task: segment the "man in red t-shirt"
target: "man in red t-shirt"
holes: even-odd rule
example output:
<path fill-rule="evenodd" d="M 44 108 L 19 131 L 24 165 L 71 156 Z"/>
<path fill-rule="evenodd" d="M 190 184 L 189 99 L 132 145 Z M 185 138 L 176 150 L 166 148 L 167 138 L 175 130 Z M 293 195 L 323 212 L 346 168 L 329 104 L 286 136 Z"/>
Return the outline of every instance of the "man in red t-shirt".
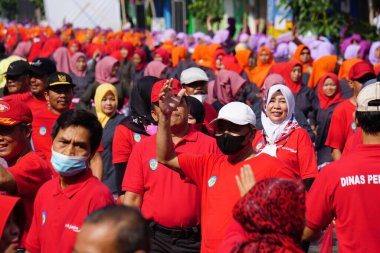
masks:
<path fill-rule="evenodd" d="M 98 148 L 102 137 L 102 128 L 96 116 L 88 112 L 82 110 L 76 111 L 70 110 L 61 114 L 56 123 L 52 133 L 53 138 L 51 163 L 59 176 L 52 179 L 43 185 L 38 192 L 35 201 L 33 219 L 32 223 L 26 244 L 27 252 L 33 253 L 44 252 L 49 252 L 72 253 L 77 235 L 87 215 L 99 208 L 109 205 L 114 204 L 112 193 L 106 186 L 93 176 L 91 170 L 88 166 L 90 160 Z"/>
<path fill-rule="evenodd" d="M 277 159 L 266 154 L 257 155 L 254 151 L 251 144 L 256 132 L 255 125 L 256 121 L 254 113 L 248 105 L 238 102 L 233 102 L 226 105 L 220 110 L 217 118 L 210 123 L 214 128 L 218 147 L 225 155 L 212 154 L 198 155 L 188 153 L 177 153 L 171 139 L 170 120 L 175 113 L 182 96 L 185 92 L 182 90 L 177 96 L 173 96 L 170 80 L 164 86 L 159 96 L 159 102 L 160 110 L 157 137 L 157 158 L 159 162 L 187 177 L 198 186 L 201 192 L 201 209 L 202 239 L 201 252 L 215 252 L 223 239 L 228 226 L 232 221 L 232 208 L 240 197 L 239 189 L 235 178 L 240 172 L 243 165 L 250 165 L 257 181 L 271 177 L 292 178 L 284 164 Z"/>
<path fill-rule="evenodd" d="M 337 235 L 339 252 L 378 252 L 380 248 L 380 242 L 379 238 L 380 230 L 380 206 L 378 203 L 378 197 L 380 193 L 380 91 L 380 82 L 369 85 L 362 89 L 357 98 L 356 119 L 362 130 L 363 144 L 360 144 L 338 161 L 332 163 L 326 166 L 317 177 L 312 187 L 306 200 L 306 216 L 307 222 L 303 238 L 305 240 L 310 240 L 328 225 L 335 218 L 336 233 Z"/>
<path fill-rule="evenodd" d="M 9 167 L 5 168 L 0 165 L 0 191 L 10 195 L 19 196 L 22 200 L 25 206 L 25 230 L 24 237 L 22 241 L 23 246 L 32 220 L 34 200 L 38 190 L 45 182 L 52 178 L 52 174 L 48 163 L 41 158 L 32 150 L 30 142 L 31 132 L 32 113 L 27 105 L 22 102 L 14 100 L 0 100 L 0 157 L 6 160 Z"/>
<path fill-rule="evenodd" d="M 347 140 L 355 131 L 357 127 L 355 121 L 354 117 L 356 102 L 356 98 L 363 84 L 369 80 L 374 79 L 375 75 L 373 70 L 373 66 L 367 61 L 363 61 L 355 64 L 351 67 L 349 74 L 349 78 L 348 82 L 350 86 L 354 91 L 354 95 L 350 98 L 344 101 L 337 106 L 334 111 L 332 115 L 328 135 L 326 140 L 325 145 L 332 148 L 332 157 L 334 161 L 340 159 L 345 146 Z"/>
<path fill-rule="evenodd" d="M 150 227 L 153 237 L 153 252 L 200 252 L 200 227 L 201 219 L 200 215 L 201 197 L 198 187 L 183 176 L 158 163 L 156 157 L 156 136 L 154 135 L 143 140 L 135 145 L 130 156 L 121 188 L 126 191 L 123 202 L 127 205 L 140 208 L 144 217 L 150 221 Z M 174 143 L 176 152 L 181 153 L 207 154 L 211 153 L 215 154 L 220 153 L 214 139 L 190 128 L 188 121 L 189 108 L 184 97 L 170 120 L 170 126 L 172 133 L 170 140 Z M 159 94 L 166 80 L 161 80 L 154 84 L 151 95 L 151 102 L 153 106 L 152 116 L 154 120 L 159 121 L 158 115 L 161 113 L 158 104 Z M 181 88 L 180 83 L 174 79 L 173 92 L 178 93 Z"/>

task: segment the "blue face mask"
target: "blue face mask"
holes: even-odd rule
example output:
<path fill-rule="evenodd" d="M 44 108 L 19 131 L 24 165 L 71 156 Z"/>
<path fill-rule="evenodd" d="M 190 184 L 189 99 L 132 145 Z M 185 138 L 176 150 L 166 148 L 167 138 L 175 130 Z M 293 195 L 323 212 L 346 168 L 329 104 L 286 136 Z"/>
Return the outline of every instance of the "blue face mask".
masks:
<path fill-rule="evenodd" d="M 55 170 L 60 176 L 67 177 L 72 176 L 79 173 L 87 168 L 87 163 L 86 163 L 89 157 L 87 157 L 68 156 L 57 152 L 52 149 L 52 155 L 51 162 Z"/>

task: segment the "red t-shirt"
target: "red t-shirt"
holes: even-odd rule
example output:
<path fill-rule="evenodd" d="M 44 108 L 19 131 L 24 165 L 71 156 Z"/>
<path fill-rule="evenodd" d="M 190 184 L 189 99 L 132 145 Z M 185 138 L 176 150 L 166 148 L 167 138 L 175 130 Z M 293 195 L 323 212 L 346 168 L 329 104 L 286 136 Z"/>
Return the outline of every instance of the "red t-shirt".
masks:
<path fill-rule="evenodd" d="M 354 134 L 350 136 L 347 140 L 346 144 L 342 153 L 342 157 L 348 154 L 353 150 L 360 144 L 363 144 L 362 135 L 362 129 L 359 127 L 358 127 Z"/>
<path fill-rule="evenodd" d="M 72 253 L 73 247 L 83 222 L 87 215 L 99 208 L 109 205 L 114 204 L 114 200 L 110 191 L 106 186 L 93 176 L 90 169 L 87 169 L 86 173 L 75 183 L 62 190 L 60 184 L 60 177 L 54 178 L 42 186 L 37 194 L 35 202 L 33 220 L 27 240 L 26 249 L 32 253 L 49 252 Z"/>
<path fill-rule="evenodd" d="M 34 201 L 38 190 L 44 183 L 52 178 L 51 170 L 48 163 L 37 155 L 35 152 L 30 152 L 19 159 L 15 165 L 8 168 L 8 170 L 13 176 L 16 182 L 17 188 L 17 194 L 22 200 L 25 206 L 25 232 L 23 238 L 24 244 L 32 221 Z"/>
<path fill-rule="evenodd" d="M 289 171 L 285 169 L 285 165 L 279 160 L 266 154 L 260 154 L 248 160 L 233 164 L 228 161 L 228 157 L 224 155 L 217 155 L 209 154 L 205 155 L 183 154 L 179 154 L 178 158 L 181 169 L 187 177 L 188 177 L 200 188 L 202 196 L 202 217 L 201 221 L 202 227 L 202 237 L 201 252 L 215 252 L 223 239 L 227 228 L 233 219 L 232 214 L 233 207 L 240 198 L 239 190 L 236 181 L 235 176 L 240 174 L 241 167 L 245 164 L 249 164 L 252 168 L 257 181 L 267 178 L 275 177 L 276 178 L 293 178 Z"/>
<path fill-rule="evenodd" d="M 33 118 L 41 113 L 41 111 L 44 112 L 47 108 L 48 105 L 46 100 L 40 100 L 32 96 L 33 95 L 29 92 L 24 92 L 26 93 L 14 94 L 3 97 L 7 99 L 11 99 L 21 101 L 27 104 L 31 110 L 33 117 Z"/>
<path fill-rule="evenodd" d="M 139 194 L 143 197 L 141 210 L 144 217 L 148 220 L 152 220 L 166 227 L 173 228 L 188 228 L 196 226 L 200 224 L 200 193 L 199 188 L 184 177 L 167 167 L 157 162 L 156 157 L 156 136 L 154 135 L 143 140 L 135 146 L 130 157 L 124 177 L 122 185 L 123 190 Z M 220 153 L 218 148 L 214 139 L 199 132 L 195 131 L 190 131 L 180 142 L 175 145 L 175 151 L 178 153 L 190 153 L 203 154 Z"/>
<path fill-rule="evenodd" d="M 380 248 L 380 242 L 379 238 L 380 232 L 380 207 L 378 200 L 380 193 L 380 145 L 365 145 L 361 144 L 352 152 L 339 160 L 332 163 L 323 168 L 313 184 L 306 200 L 306 212 L 307 226 L 314 230 L 318 231 L 324 229 L 335 217 L 336 231 L 337 235 L 339 252 L 378 252 Z"/>
<path fill-rule="evenodd" d="M 286 138 L 282 140 L 277 143 L 277 158 L 284 162 L 287 166 L 295 178 L 307 179 L 308 178 L 315 178 L 318 173 L 317 163 L 316 161 L 315 150 L 311 140 L 306 130 L 302 128 L 297 128 Z M 263 134 L 263 129 L 257 132 L 252 144 L 253 148 L 256 152 L 260 152 L 265 147 L 266 143 Z"/>
<path fill-rule="evenodd" d="M 347 140 L 355 131 L 357 127 L 355 121 L 355 116 L 354 116 L 356 108 L 354 104 L 351 103 L 349 98 L 338 105 L 333 112 L 329 129 L 328 135 L 326 140 L 325 145 L 330 147 L 334 149 L 338 149 L 343 151 L 345 144 Z"/>
<path fill-rule="evenodd" d="M 128 162 L 129 158 L 131 154 L 132 150 L 136 143 L 138 143 L 149 136 L 137 133 L 134 132 L 125 126 L 121 124 L 119 124 L 116 128 L 114 134 L 112 146 L 112 163 L 114 164 L 119 163 Z"/>

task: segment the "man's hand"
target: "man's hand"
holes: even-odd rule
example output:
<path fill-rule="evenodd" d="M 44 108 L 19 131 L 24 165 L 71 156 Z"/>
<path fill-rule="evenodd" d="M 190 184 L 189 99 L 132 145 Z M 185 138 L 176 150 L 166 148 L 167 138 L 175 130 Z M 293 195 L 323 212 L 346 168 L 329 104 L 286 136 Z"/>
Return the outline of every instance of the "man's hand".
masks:
<path fill-rule="evenodd" d="M 171 115 L 173 111 L 175 111 L 178 106 L 181 102 L 181 100 L 185 93 L 185 89 L 183 89 L 179 92 L 177 96 L 173 94 L 172 89 L 172 85 L 173 79 L 168 79 L 164 84 L 159 95 L 159 107 L 161 111 L 164 115 L 169 116 Z"/>
<path fill-rule="evenodd" d="M 237 175 L 235 176 L 240 193 L 241 197 L 243 197 L 256 183 L 256 181 L 250 165 L 246 164 L 241 168 L 240 177 Z"/>

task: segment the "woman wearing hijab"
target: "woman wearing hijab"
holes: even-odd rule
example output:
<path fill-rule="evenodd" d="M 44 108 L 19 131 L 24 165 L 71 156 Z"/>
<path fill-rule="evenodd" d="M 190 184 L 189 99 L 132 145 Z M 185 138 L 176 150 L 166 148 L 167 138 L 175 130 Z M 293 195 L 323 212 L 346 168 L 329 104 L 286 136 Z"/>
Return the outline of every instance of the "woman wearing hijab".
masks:
<path fill-rule="evenodd" d="M 153 52 L 153 60 L 156 61 L 162 62 L 164 65 L 169 66 L 171 65 L 170 53 L 166 50 L 161 48 L 157 49 Z"/>
<path fill-rule="evenodd" d="M 118 97 L 116 89 L 114 85 L 107 83 L 103 83 L 97 87 L 94 99 L 96 113 L 97 117 L 103 128 L 103 131 L 101 143 L 104 149 L 101 154 L 102 154 L 103 168 L 103 177 L 102 181 L 112 192 L 116 196 L 117 194 L 117 186 L 115 178 L 115 169 L 112 163 L 112 147 L 113 139 L 116 127 L 125 117 L 117 113 L 117 105 Z"/>
<path fill-rule="evenodd" d="M 130 97 L 126 90 L 124 90 L 120 83 L 118 76 L 118 72 L 120 67 L 120 63 L 114 58 L 110 56 L 106 56 L 100 60 L 96 65 L 95 72 L 95 82 L 89 85 L 81 97 L 78 105 L 80 109 L 91 109 L 91 99 L 93 99 L 95 95 L 96 90 L 99 85 L 103 83 L 109 83 L 114 85 L 117 91 L 118 97 L 118 109 L 122 108 L 124 103 L 124 99 Z"/>
<path fill-rule="evenodd" d="M 303 83 L 307 84 L 309 80 L 312 69 L 313 60 L 311 57 L 311 53 L 310 49 L 306 45 L 302 44 L 298 46 L 295 52 L 293 57 L 294 59 L 299 61 L 302 65 L 303 79 Z"/>
<path fill-rule="evenodd" d="M 71 65 L 70 70 L 71 70 L 70 75 L 75 85 L 73 92 L 73 103 L 76 104 L 79 102 L 80 97 L 85 91 L 90 84 L 94 82 L 94 72 L 90 70 L 88 70 L 88 68 L 86 60 L 86 56 L 85 54 L 81 52 L 77 52 L 71 57 L 70 62 Z"/>
<path fill-rule="evenodd" d="M 241 77 L 235 72 L 228 70 L 222 69 L 216 77 L 216 79 L 208 84 L 208 88 L 209 92 L 208 93 L 209 97 L 216 99 L 212 104 L 215 110 L 218 111 L 226 104 L 234 101 L 238 101 L 239 97 L 244 91 L 244 85 L 248 82 Z"/>
<path fill-rule="evenodd" d="M 74 40 L 70 40 L 67 46 L 68 49 L 71 56 L 73 56 L 75 53 L 83 51 L 81 49 L 81 45 L 79 41 L 75 39 Z"/>
<path fill-rule="evenodd" d="M 135 144 L 139 142 L 143 139 L 155 133 L 157 128 L 151 115 L 151 93 L 153 85 L 161 79 L 151 76 L 145 76 L 140 79 L 132 88 L 130 102 L 129 100 L 130 115 L 126 118 L 116 127 L 113 141 L 112 154 L 112 162 L 115 167 L 115 175 L 119 197 L 125 193 L 121 190 L 121 186 L 128 160 Z"/>
<path fill-rule="evenodd" d="M 23 233 L 24 227 L 24 207 L 22 202 L 20 198 L 11 196 L 4 195 L 0 195 L 0 201 L 1 205 L 0 212 L 0 253 L 14 253 L 18 252 L 17 250 L 20 245 L 20 241 Z"/>
<path fill-rule="evenodd" d="M 342 62 L 339 69 L 338 80 L 339 78 L 340 86 L 341 96 L 345 99 L 349 98 L 353 96 L 353 89 L 349 86 L 348 82 L 349 76 L 349 70 L 350 72 L 352 66 L 359 62 L 363 61 L 362 59 L 356 58 L 351 58 L 353 59 L 349 59 Z"/>
<path fill-rule="evenodd" d="M 212 61 L 211 66 L 214 71 L 215 74 L 217 74 L 219 70 L 223 69 L 222 58 L 227 55 L 226 51 L 223 49 L 218 49 L 216 50 L 215 50 L 212 57 Z"/>
<path fill-rule="evenodd" d="M 274 63 L 273 57 L 271 52 L 269 48 L 264 46 L 259 49 L 257 56 L 257 66 L 252 70 L 252 74 L 251 75 L 253 78 L 252 82 L 256 84 L 259 88 L 261 88 L 263 84 L 265 79 L 269 73 L 270 70 Z"/>
<path fill-rule="evenodd" d="M 318 173 L 314 147 L 310 138 L 306 130 L 300 127 L 295 118 L 294 114 L 295 102 L 294 97 L 290 89 L 283 85 L 274 85 L 269 89 L 264 111 L 262 112 L 261 119 L 264 129 L 257 132 L 253 144 L 253 148 L 258 152 L 266 153 L 283 161 L 287 166 L 291 174 L 296 178 L 301 178 L 303 181 L 307 190 L 311 187 L 312 182 Z"/>
<path fill-rule="evenodd" d="M 166 77 L 167 66 L 160 61 L 158 61 L 154 60 L 147 65 L 144 71 L 144 76 L 153 76 L 158 78 L 162 78 Z"/>
<path fill-rule="evenodd" d="M 337 61 L 338 59 L 336 55 L 330 55 L 328 56 L 324 56 L 313 62 L 313 69 L 309 80 L 308 85 L 311 89 L 315 89 L 317 85 L 320 78 L 327 73 L 332 72 L 336 69 L 337 65 Z"/>
<path fill-rule="evenodd" d="M 346 49 L 344 53 L 344 59 L 346 60 L 354 58 L 360 58 L 360 54 L 359 53 L 360 49 L 360 45 L 354 44 L 350 45 L 346 48 Z"/>
<path fill-rule="evenodd" d="M 245 50 L 241 50 L 236 53 L 236 58 L 240 66 L 244 69 L 247 76 L 250 82 L 253 82 L 252 70 L 254 67 L 254 58 L 253 53 L 252 51 L 248 49 L 243 49 Z"/>
<path fill-rule="evenodd" d="M 147 61 L 147 57 L 145 51 L 139 48 L 136 48 L 133 56 L 132 61 L 134 65 L 134 70 L 133 79 L 135 84 L 137 80 L 144 76 L 144 70 L 147 64 L 146 61 Z"/>
<path fill-rule="evenodd" d="M 371 64 L 375 66 L 376 65 L 379 63 L 380 63 L 380 41 L 377 41 L 372 43 L 369 54 L 369 60 L 371 63 Z"/>
<path fill-rule="evenodd" d="M 338 104 L 343 101 L 343 98 L 341 97 L 340 86 L 338 78 L 335 74 L 331 73 L 326 73 L 320 80 L 318 86 L 317 94 L 318 98 L 318 108 L 316 120 L 317 124 L 317 135 L 315 143 L 315 148 L 317 152 L 317 163 L 319 166 L 323 166 L 332 161 L 331 152 L 331 148 L 325 145 L 325 143 L 329 129 L 331 118 L 333 111 Z"/>
<path fill-rule="evenodd" d="M 65 47 L 61 47 L 57 49 L 56 49 L 52 56 L 53 59 L 56 64 L 56 68 L 58 72 L 61 72 L 70 73 L 70 55 L 69 50 Z"/>
<path fill-rule="evenodd" d="M 250 191 L 239 200 L 233 209 L 234 225 L 239 227 L 245 235 L 242 241 L 236 242 L 231 252 L 236 253 L 267 252 L 294 253 L 303 253 L 300 247 L 302 235 L 305 223 L 305 190 L 301 183 L 285 179 L 268 178 L 260 181 L 253 186 Z"/>

